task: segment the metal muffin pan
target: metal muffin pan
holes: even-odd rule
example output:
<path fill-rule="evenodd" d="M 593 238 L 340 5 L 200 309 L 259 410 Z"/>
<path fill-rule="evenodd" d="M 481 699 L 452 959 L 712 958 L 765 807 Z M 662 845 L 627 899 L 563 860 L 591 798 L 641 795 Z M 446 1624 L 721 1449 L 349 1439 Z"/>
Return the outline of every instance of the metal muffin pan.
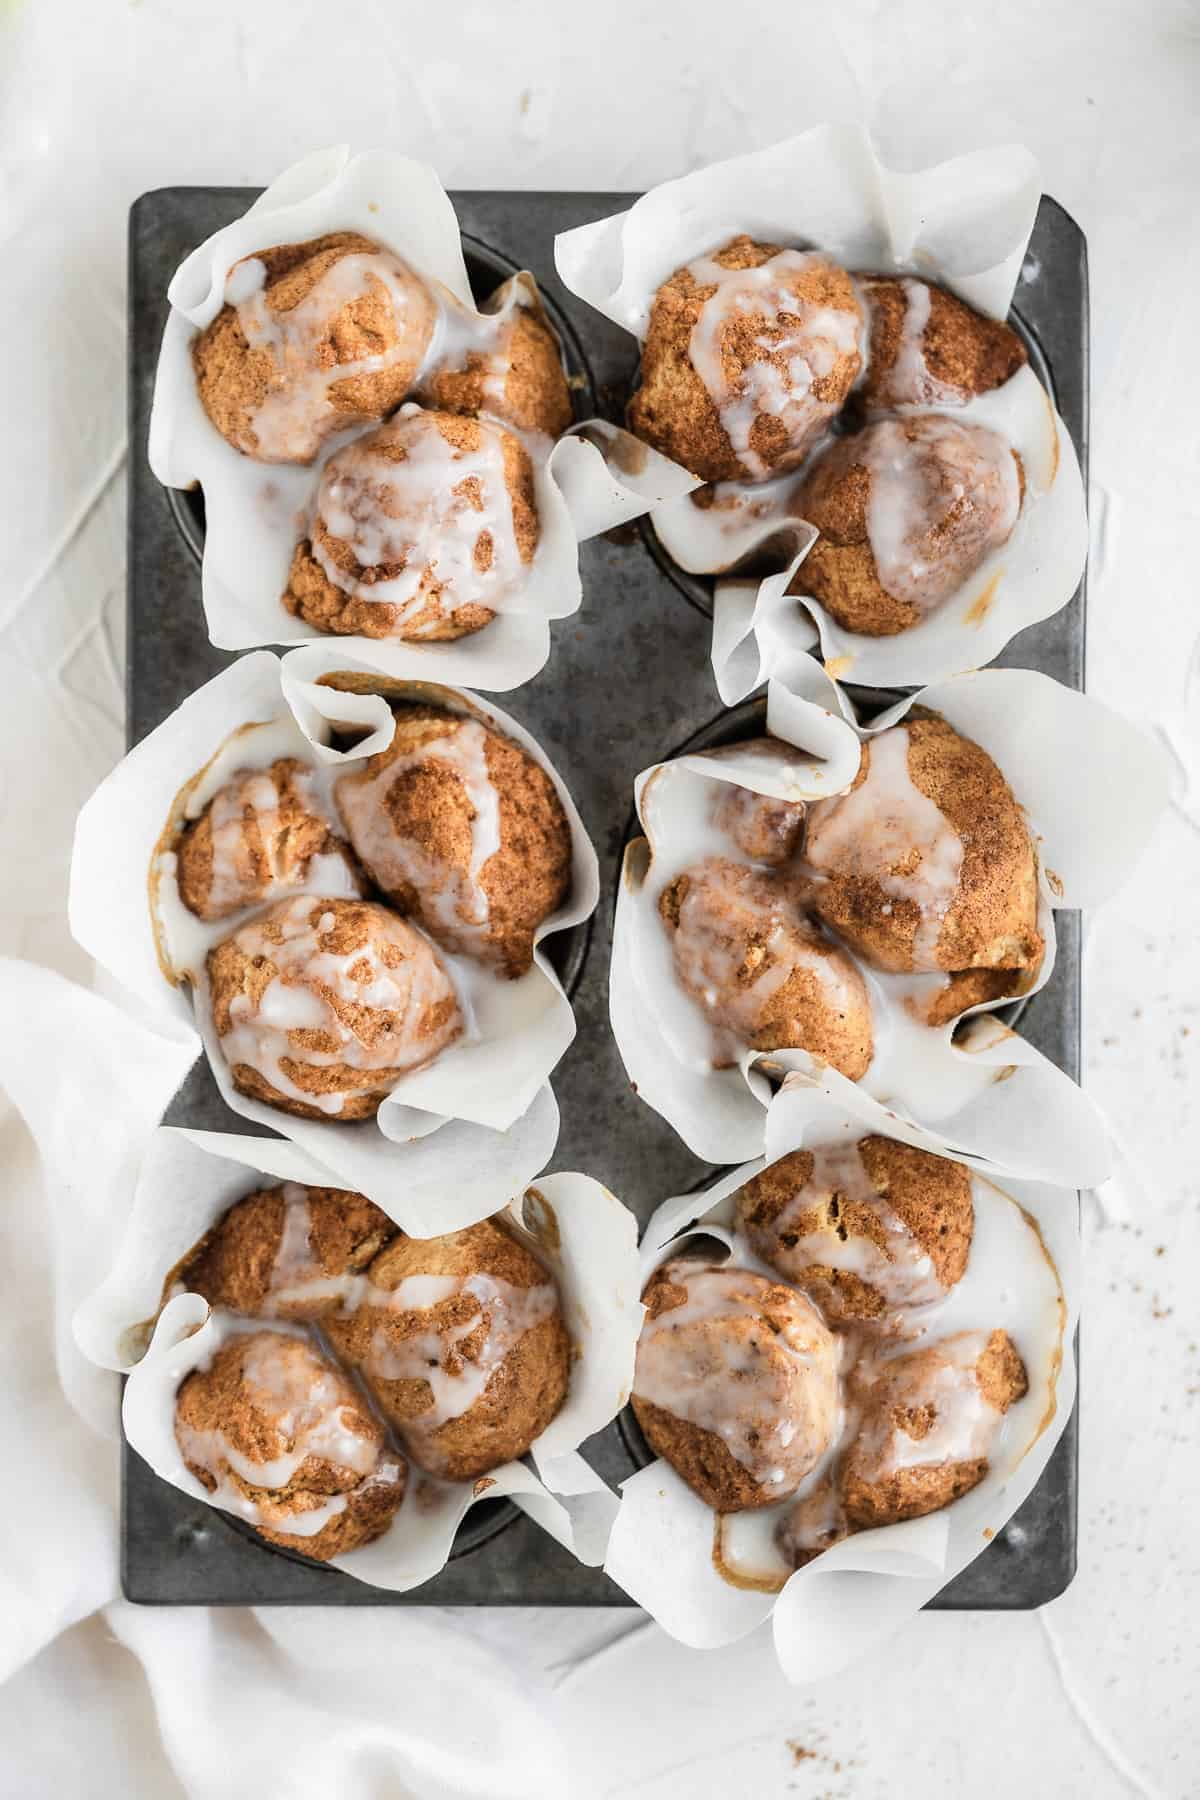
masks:
<path fill-rule="evenodd" d="M 715 741 L 730 732 L 709 668 L 709 589 L 668 565 L 646 524 L 635 523 L 581 546 L 584 604 L 577 616 L 554 623 L 551 659 L 533 682 L 496 700 L 538 738 L 568 783 L 601 859 L 602 898 L 589 932 L 559 938 L 558 963 L 571 985 L 579 1034 L 553 1078 L 563 1125 L 552 1168 L 582 1170 L 608 1185 L 644 1222 L 663 1197 L 703 1185 L 714 1175 L 631 1090 L 608 1025 L 607 982 L 616 882 L 632 819 L 632 782 L 637 771 L 696 740 Z M 164 1484 L 126 1445 L 123 1468 L 122 1576 L 127 1597 L 148 1604 L 426 1604 L 631 1605 L 601 1570 L 584 1568 L 508 1502 L 481 1503 L 469 1514 L 450 1561 L 434 1579 L 407 1596 L 381 1592 L 336 1571 L 267 1547 L 237 1522 Z M 144 194 L 130 211 L 129 303 L 128 734 L 132 746 L 233 658 L 210 645 L 201 608 L 198 558 L 204 528 L 200 499 L 161 488 L 146 461 L 147 428 L 169 279 L 190 249 L 247 209 L 257 190 L 177 187 Z M 555 232 L 629 206 L 631 194 L 465 192 L 454 195 L 475 291 L 483 296 L 516 268 L 532 269 L 563 340 L 580 407 L 619 421 L 636 371 L 637 347 L 629 336 L 565 291 L 553 270 Z M 938 1608 L 1018 1609 L 1039 1606 L 1066 1588 L 1076 1568 L 1077 1418 L 1073 1416 L 1036 1489 L 1004 1532 L 931 1603 Z M 1043 198 L 1013 313 L 1073 438 L 1087 473 L 1088 321 L 1086 244 L 1076 224 L 1055 201 Z M 1079 1073 L 1079 916 L 1060 912 L 1058 960 L 1051 980 L 1023 1011 L 1022 1033 L 1071 1075 Z M 1014 639 L 999 662 L 1043 670 L 1071 687 L 1083 687 L 1084 591 L 1065 610 Z M 169 1123 L 271 1136 L 228 1110 L 201 1059 L 167 1111 Z M 634 1470 L 636 1436 L 616 1421 L 584 1445 L 584 1454 L 614 1486 Z"/>

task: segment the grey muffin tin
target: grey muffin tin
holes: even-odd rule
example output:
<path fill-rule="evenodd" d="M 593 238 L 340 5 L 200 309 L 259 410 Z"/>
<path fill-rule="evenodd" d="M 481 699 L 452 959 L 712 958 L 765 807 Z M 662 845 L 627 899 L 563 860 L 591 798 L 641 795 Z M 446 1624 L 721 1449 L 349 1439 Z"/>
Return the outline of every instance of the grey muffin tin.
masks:
<path fill-rule="evenodd" d="M 553 1078 L 563 1125 L 552 1168 L 582 1170 L 608 1185 L 644 1223 L 661 1198 L 701 1185 L 713 1174 L 631 1090 L 608 1025 L 607 982 L 614 901 L 622 851 L 632 826 L 632 781 L 639 769 L 683 749 L 744 734 L 762 702 L 722 712 L 709 667 L 709 597 L 705 585 L 673 569 L 642 522 L 582 545 L 583 608 L 554 626 L 551 659 L 534 681 L 497 701 L 535 734 L 566 779 L 600 857 L 603 898 L 590 927 L 559 939 L 559 967 L 571 990 L 579 1034 Z M 508 1502 L 482 1502 L 470 1513 L 445 1569 L 412 1594 L 382 1593 L 341 1573 L 266 1546 L 246 1528 L 165 1484 L 125 1445 L 123 1466 L 122 1579 L 127 1598 L 148 1604 L 396 1604 L 631 1605 L 601 1570 L 584 1568 Z M 131 210 L 129 252 L 128 736 L 133 746 L 232 658 L 208 642 L 200 595 L 201 500 L 160 487 L 146 461 L 147 428 L 169 279 L 188 251 L 245 210 L 256 190 L 177 187 L 144 194 Z M 563 289 L 553 269 L 555 232 L 623 209 L 635 198 L 625 193 L 455 193 L 471 282 L 482 296 L 519 267 L 535 272 L 578 384 L 577 409 L 620 421 L 637 365 L 634 340 Z M 1075 223 L 1055 201 L 1043 197 L 1012 313 L 1087 468 L 1088 310 L 1086 242 Z M 1067 1587 L 1076 1568 L 1077 1416 L 1073 1415 L 1037 1487 L 1003 1533 L 931 1603 L 936 1608 L 1022 1609 L 1040 1606 Z M 1073 1077 L 1079 1072 L 1079 915 L 1060 912 L 1058 958 L 1051 981 L 1023 1009 L 1021 1032 Z M 1073 688 L 1084 685 L 1083 587 L 1065 610 L 1016 637 L 999 662 L 1042 670 Z M 170 1105 L 167 1122 L 216 1130 L 255 1130 L 226 1108 L 202 1059 Z M 639 1465 L 639 1434 L 621 1419 L 587 1442 L 582 1452 L 614 1487 Z"/>

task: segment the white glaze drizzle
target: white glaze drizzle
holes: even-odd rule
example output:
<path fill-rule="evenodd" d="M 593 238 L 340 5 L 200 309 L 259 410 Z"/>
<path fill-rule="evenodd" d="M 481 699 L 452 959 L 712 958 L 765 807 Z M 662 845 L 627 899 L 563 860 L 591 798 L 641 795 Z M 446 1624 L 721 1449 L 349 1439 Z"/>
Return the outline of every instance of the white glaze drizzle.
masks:
<path fill-rule="evenodd" d="M 879 1292 L 888 1308 L 922 1306 L 941 1300 L 946 1292 L 930 1256 L 873 1184 L 862 1157 L 859 1142 L 811 1146 L 812 1168 L 809 1176 L 761 1234 L 772 1241 L 772 1259 L 786 1276 L 793 1277 L 806 1267 L 819 1266 L 854 1274 Z M 797 1236 L 797 1241 L 784 1247 L 775 1242 L 807 1212 L 824 1209 L 834 1193 L 870 1209 L 883 1229 L 883 1245 L 866 1236 L 847 1231 L 844 1238 L 836 1228 L 824 1228 Z"/>
<path fill-rule="evenodd" d="M 226 917 L 251 903 L 264 901 L 313 881 L 324 892 L 335 897 L 355 895 L 359 890 L 352 869 L 337 851 L 322 852 L 289 867 L 284 857 L 285 833 L 281 812 L 282 794 L 271 771 L 240 770 L 213 796 L 210 809 L 212 869 L 206 904 L 209 917 Z M 312 770 L 292 770 L 291 780 L 304 809 L 335 829 L 317 788 Z M 256 832 L 269 865 L 265 883 L 258 880 L 247 838 L 248 829 Z"/>
<path fill-rule="evenodd" d="M 489 899 L 480 879 L 489 861 L 500 849 L 500 800 L 487 763 L 488 733 L 478 720 L 457 716 L 446 720 L 443 733 L 408 752 L 390 757 L 374 776 L 362 770 L 340 777 L 335 788 L 336 801 L 355 851 L 382 891 L 395 893 L 410 885 L 419 895 L 423 919 L 432 936 L 452 950 L 482 958 L 488 954 Z M 456 775 L 471 810 L 471 855 L 468 869 L 464 871 L 430 855 L 415 839 L 399 834 L 387 806 L 388 791 L 408 771 L 431 762 L 444 764 Z"/>
<path fill-rule="evenodd" d="M 268 721 L 256 722 L 230 734 L 191 786 L 182 814 L 185 821 L 195 821 L 228 785 L 248 775 L 266 774 L 277 760 L 289 758 L 306 762 L 313 750 L 289 713 Z M 173 972 L 195 982 L 201 980 L 207 951 L 229 933 L 229 919 L 203 921 L 183 904 L 178 887 L 178 859 L 173 849 L 157 853 L 151 868 L 151 906 Z M 345 857 L 336 853 L 315 856 L 288 886 L 288 893 L 317 893 L 330 898 L 353 898 L 359 894 L 358 880 Z M 338 831 L 332 792 L 332 770 L 308 765 L 304 774 L 314 808 Z M 244 908 L 261 905 L 264 897 L 254 896 L 243 901 Z"/>
<path fill-rule="evenodd" d="M 670 930 L 671 950 L 677 977 L 707 1018 L 713 1033 L 713 1060 L 725 1063 L 737 1047 L 750 1043 L 761 1026 L 763 1010 L 796 972 L 804 969 L 815 978 L 831 1011 L 847 1015 L 860 1001 L 855 972 L 801 910 L 781 877 L 721 859 L 708 859 L 687 869 L 687 889 L 678 906 L 678 924 Z M 752 935 L 762 957 L 762 971 L 752 982 L 740 979 Z"/>
<path fill-rule="evenodd" d="M 480 376 L 483 395 L 492 404 L 484 409 L 503 420 L 506 403 L 507 380 L 512 368 L 511 349 L 518 313 L 527 308 L 520 282 L 515 278 L 504 287 L 502 303 L 493 311 L 476 311 L 463 306 L 446 288 L 437 289 L 438 321 L 421 373 L 421 388 L 428 393 L 430 381 L 438 372 L 464 372 L 474 358 Z"/>
<path fill-rule="evenodd" d="M 318 1457 L 361 1477 L 359 1488 L 398 1478 L 400 1465 L 350 1419 L 345 1379 L 323 1360 L 307 1335 L 273 1326 L 267 1335 L 257 1322 L 214 1314 L 218 1326 L 208 1360 L 199 1367 L 207 1369 L 220 1345 L 237 1333 L 256 1334 L 243 1353 L 242 1371 L 248 1401 L 267 1416 L 287 1448 L 271 1459 L 255 1460 L 236 1447 L 219 1427 L 203 1430 L 175 1419 L 178 1447 L 189 1464 L 203 1469 L 217 1480 L 211 1500 L 252 1523 L 300 1537 L 315 1536 L 331 1519 L 344 1511 L 349 1501 L 346 1492 L 325 1496 L 317 1507 L 300 1512 L 291 1512 L 286 1501 L 272 1501 L 269 1491 L 281 1489 L 294 1479 L 308 1457 Z M 258 1497 L 244 1493 L 230 1475 L 261 1491 Z"/>
<path fill-rule="evenodd" d="M 282 1186 L 283 1214 L 280 1237 L 268 1282 L 265 1306 L 269 1312 L 273 1299 L 313 1273 L 315 1266 L 310 1253 L 311 1218 L 308 1189 L 301 1184 L 289 1182 Z"/>
<path fill-rule="evenodd" d="M 909 769 L 909 731 L 902 725 L 889 728 L 869 740 L 869 770 L 858 786 L 841 796 L 817 802 L 809 809 L 804 857 L 818 881 L 834 874 L 873 881 L 886 893 L 915 904 L 920 916 L 913 944 L 912 965 L 917 970 L 937 970 L 936 951 L 944 919 L 957 896 L 963 856 L 962 839 L 942 812 L 913 782 Z"/>
<path fill-rule="evenodd" d="M 429 289 L 400 258 L 385 249 L 344 254 L 328 267 L 294 308 L 280 312 L 268 304 L 266 265 L 258 258 L 246 258 L 230 271 L 224 292 L 251 350 L 267 352 L 276 368 L 276 380 L 249 414 L 260 460 L 286 462 L 307 461 L 315 454 L 323 437 L 359 422 L 364 415 L 333 409 L 329 390 L 339 383 L 409 362 L 416 374 L 435 325 L 435 302 Z M 319 349 L 339 311 L 370 293 L 373 284 L 385 289 L 395 322 L 395 341 L 389 349 L 348 362 L 324 362 Z"/>
<path fill-rule="evenodd" d="M 763 480 L 774 472 L 750 443 L 754 424 L 761 413 L 781 420 L 789 437 L 791 462 L 799 461 L 838 410 L 837 404 L 821 400 L 812 392 L 815 384 L 832 373 L 839 359 L 861 353 L 863 334 L 860 312 L 814 304 L 795 293 L 795 282 L 813 268 L 829 265 L 822 253 L 783 250 L 755 268 L 729 269 L 710 257 L 697 258 L 687 266 L 697 285 L 715 285 L 715 292 L 704 302 L 688 342 L 690 360 L 710 395 L 737 458 L 752 480 Z M 729 323 L 737 316 L 764 319 L 765 330 L 754 339 L 764 358 L 745 365 L 732 389 L 722 361 L 722 342 Z"/>
<path fill-rule="evenodd" d="M 346 546 L 368 578 L 344 570 L 332 559 L 318 534 L 312 537 L 312 552 L 331 584 L 363 600 L 397 607 L 397 631 L 425 606 L 435 585 L 443 614 L 474 603 L 498 612 L 518 598 L 529 571 L 517 544 L 511 497 L 505 480 L 504 441 L 497 426 L 483 419 L 477 423 L 481 442 L 473 451 L 455 448 L 418 406 L 407 404 L 377 431 L 359 438 L 332 455 L 322 470 L 313 511 L 323 530 Z M 481 568 L 476 561 L 477 547 L 484 534 L 490 539 L 490 560 Z M 406 453 L 398 462 L 383 452 L 391 443 L 402 443 Z M 368 577 L 385 566 L 399 569 L 389 578 Z"/>
<path fill-rule="evenodd" d="M 878 419 L 855 439 L 855 460 L 867 470 L 870 480 L 867 508 L 868 539 L 880 583 L 887 593 L 928 614 L 964 586 L 988 556 L 1009 538 L 1020 511 L 1020 487 L 1016 463 L 1008 443 L 982 425 L 923 414 L 913 419 Z M 942 543 L 934 544 L 931 534 L 960 508 Z"/>
<path fill-rule="evenodd" d="M 354 1300 L 393 1315 L 427 1312 L 461 1293 L 476 1301 L 474 1313 L 460 1324 L 440 1323 L 432 1313 L 426 1328 L 401 1337 L 388 1329 L 384 1319 L 375 1328 L 362 1367 L 367 1378 L 390 1382 L 419 1381 L 428 1385 L 432 1402 L 426 1410 L 396 1423 L 398 1431 L 422 1465 L 435 1471 L 444 1470 L 447 1460 L 436 1439 L 443 1425 L 464 1415 L 482 1396 L 492 1378 L 526 1332 L 553 1316 L 559 1307 L 556 1289 L 550 1280 L 523 1288 L 481 1271 L 466 1277 L 413 1274 L 391 1290 L 367 1287 Z M 457 1346 L 478 1331 L 481 1321 L 487 1326 L 481 1343 L 473 1355 L 462 1354 Z"/>
<path fill-rule="evenodd" d="M 773 1331 L 766 1323 L 754 1291 L 757 1279 L 730 1265 L 712 1269 L 683 1259 L 665 1265 L 670 1281 L 686 1288 L 686 1301 L 646 1321 L 639 1340 L 633 1391 L 639 1398 L 717 1436 L 763 1490 L 790 1491 L 824 1453 L 840 1427 L 836 1343 L 803 1295 L 794 1297 L 801 1319 L 811 1315 L 811 1334 L 801 1339 L 795 1330 Z M 780 1409 L 780 1375 L 765 1377 L 763 1350 L 769 1347 L 772 1356 L 788 1359 L 796 1378 L 789 1388 L 790 1408 L 786 1416 Z M 752 1337 L 720 1327 L 747 1319 L 758 1327 Z"/>
<path fill-rule="evenodd" d="M 875 1364 L 864 1358 L 855 1369 L 855 1382 L 861 1393 L 862 1415 L 854 1446 L 854 1467 L 861 1479 L 880 1484 L 894 1474 L 919 1467 L 938 1467 L 988 1456 L 1005 1415 L 987 1401 L 974 1370 L 988 1343 L 988 1332 L 974 1331 L 940 1339 L 926 1351 L 915 1352 L 913 1363 L 899 1370 L 894 1357 Z M 923 1436 L 913 1435 L 893 1416 L 896 1408 L 930 1408 L 934 1415 L 932 1426 Z"/>
<path fill-rule="evenodd" d="M 265 956 L 278 971 L 256 1002 L 240 991 L 230 1003 L 230 1028 L 219 1040 L 228 1065 L 244 1064 L 258 1071 L 278 1092 L 335 1116 L 344 1108 L 345 1092 L 313 1093 L 298 1087 L 282 1066 L 286 1058 L 321 1068 L 340 1063 L 357 1070 L 409 1070 L 429 1061 L 454 1038 L 462 1022 L 457 1012 L 435 1037 L 421 1034 L 430 1010 L 449 996 L 458 999 L 452 979 L 431 944 L 417 930 L 379 909 L 373 930 L 403 953 L 403 960 L 393 968 L 384 963 L 373 938 L 351 952 L 335 952 L 326 941 L 336 915 L 319 911 L 319 901 L 304 897 L 283 903 L 272 912 L 273 924 L 283 933 L 281 942 L 267 936 L 260 922 L 252 918 L 233 935 L 246 957 Z M 394 1026 L 372 1046 L 340 1019 L 327 997 L 394 1015 Z M 331 1032 L 339 1047 L 333 1052 L 293 1047 L 289 1034 L 298 1031 Z"/>
<path fill-rule="evenodd" d="M 840 1349 L 841 1403 L 840 1426 L 824 1454 L 792 1494 L 774 1506 L 719 1516 L 719 1565 L 734 1578 L 781 1587 L 796 1564 L 791 1551 L 825 1549 L 839 1524 L 840 1504 L 830 1486 L 841 1460 L 860 1431 L 872 1376 L 883 1373 L 892 1359 L 925 1347 L 940 1352 L 950 1343 L 949 1360 L 957 1365 L 974 1359 L 961 1347 L 973 1342 L 976 1357 L 995 1329 L 1006 1331 L 1027 1369 L 1029 1392 L 987 1422 L 992 1432 L 985 1450 L 961 1455 L 985 1454 L 1000 1472 L 1013 1468 L 1037 1436 L 1052 1403 L 1063 1332 L 1064 1309 L 1058 1276 L 1037 1232 L 1013 1199 L 976 1174 L 971 1179 L 974 1230 L 965 1274 L 935 1302 L 915 1307 L 895 1306 L 882 1332 L 834 1326 Z M 735 1226 L 736 1190 L 731 1190 L 703 1219 L 702 1226 L 730 1244 L 730 1266 L 748 1267 L 778 1280 Z M 967 1445 L 975 1403 L 969 1402 L 955 1414 Z M 911 1466 L 931 1458 L 914 1454 Z M 664 1260 L 670 1261 L 672 1246 L 665 1247 Z"/>

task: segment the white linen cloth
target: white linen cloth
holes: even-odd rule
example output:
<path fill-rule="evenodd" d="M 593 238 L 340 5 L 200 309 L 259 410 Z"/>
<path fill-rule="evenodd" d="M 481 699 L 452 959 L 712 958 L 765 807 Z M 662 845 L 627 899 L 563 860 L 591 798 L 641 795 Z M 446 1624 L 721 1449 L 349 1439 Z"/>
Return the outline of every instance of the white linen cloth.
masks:
<path fill-rule="evenodd" d="M 1197 1484 L 1195 1283 L 1200 844 L 1194 549 L 1200 514 L 1196 442 L 1200 370 L 1189 300 L 1200 273 L 1193 209 L 1200 171 L 1195 115 L 1200 45 L 1188 0 L 1156 0 L 1141 9 L 1050 0 L 948 9 L 937 0 L 790 9 L 755 0 L 733 14 L 718 0 L 615 1 L 584 11 L 539 0 L 495 8 L 316 0 L 10 0 L 0 11 L 0 382 L 6 428 L 0 440 L 0 923 L 3 949 L 86 981 L 87 963 L 65 936 L 66 863 L 76 809 L 122 751 L 124 238 L 127 207 L 140 191 L 170 182 L 260 183 L 318 142 L 389 143 L 434 161 L 448 186 L 637 188 L 829 117 L 872 111 L 884 145 L 910 164 L 991 142 L 1025 141 L 1089 236 L 1094 287 L 1090 690 L 1165 731 L 1182 764 L 1178 805 L 1129 890 L 1089 928 L 1087 1082 L 1121 1131 L 1127 1170 L 1087 1219 L 1080 1576 L 1042 1615 L 925 1616 L 848 1680 L 788 1691 L 763 1634 L 713 1657 L 687 1651 L 621 1613 L 143 1612 L 116 1600 L 115 1444 L 80 1417 L 112 1426 L 111 1387 L 55 1353 L 79 1268 L 103 1252 L 85 1176 L 112 1148 L 66 1141 L 85 1179 L 51 1193 L 16 1112 L 0 1119 L 0 1437 L 10 1514 L 0 1547 L 0 1789 L 3 1800 L 339 1795 L 339 1800 L 522 1793 L 674 1800 L 721 1791 L 946 1797 L 1185 1795 L 1198 1788 L 1193 1719 L 1200 1592 L 1192 1515 Z"/>

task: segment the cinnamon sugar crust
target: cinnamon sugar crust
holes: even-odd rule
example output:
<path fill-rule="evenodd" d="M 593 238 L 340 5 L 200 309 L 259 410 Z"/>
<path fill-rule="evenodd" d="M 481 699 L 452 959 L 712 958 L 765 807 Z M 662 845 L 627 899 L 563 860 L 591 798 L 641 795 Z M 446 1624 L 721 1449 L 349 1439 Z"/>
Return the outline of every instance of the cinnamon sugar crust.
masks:
<path fill-rule="evenodd" d="M 655 295 L 642 355 L 640 385 L 629 404 L 628 419 L 632 432 L 706 482 L 745 480 L 748 473 L 731 440 L 708 388 L 693 364 L 690 352 L 692 334 L 705 304 L 717 290 L 715 282 L 699 280 L 686 264 L 665 281 Z M 719 353 L 725 379 L 732 391 L 741 387 L 748 369 L 777 357 L 780 377 L 791 384 L 791 375 L 774 346 L 802 322 L 802 315 L 813 307 L 841 312 L 861 325 L 862 311 L 848 272 L 823 257 L 788 272 L 784 279 L 797 305 L 796 313 L 740 310 L 730 316 L 721 331 Z M 796 441 L 776 414 L 760 410 L 749 433 L 749 446 L 770 474 L 796 466 L 810 447 L 809 441 Z M 836 409 L 845 402 L 862 366 L 858 351 L 837 356 L 828 374 L 817 374 L 810 389 L 815 398 Z M 781 253 L 781 246 L 758 242 L 743 233 L 715 252 L 709 260 L 728 270 L 756 269 Z"/>
<path fill-rule="evenodd" d="M 416 1366 L 440 1364 L 452 1377 L 495 1355 L 488 1336 L 503 1327 L 492 1292 L 497 1283 L 520 1294 L 543 1289 L 552 1278 L 531 1252 L 498 1224 L 487 1219 L 471 1227 L 426 1241 L 398 1234 L 372 1261 L 367 1272 L 371 1294 L 394 1293 L 410 1281 L 449 1279 L 454 1291 L 429 1303 L 400 1307 L 369 1300 L 350 1313 L 332 1315 L 324 1326 L 338 1354 L 358 1371 L 414 1461 L 447 1480 L 469 1480 L 524 1454 L 560 1410 L 568 1388 L 571 1347 L 556 1294 L 548 1310 L 516 1335 L 467 1409 L 427 1429 L 437 1401 L 429 1381 L 409 1372 L 408 1349 L 417 1344 Z M 477 1277 L 477 1292 L 465 1285 Z"/>
<path fill-rule="evenodd" d="M 1038 924 L 1037 862 L 1025 817 L 999 768 L 981 747 L 938 717 L 911 712 L 902 727 L 908 734 L 907 765 L 910 782 L 935 805 L 961 840 L 962 858 L 954 898 L 941 918 L 932 963 L 958 976 L 963 971 L 1004 971 L 1008 993 L 1040 965 L 1045 946 Z M 918 900 L 884 888 L 872 875 L 822 862 L 824 879 L 814 885 L 809 904 L 851 948 L 879 969 L 911 971 L 922 918 Z M 991 982 L 962 983 L 940 998 L 942 1006 L 973 1003 L 971 995 L 989 990 Z M 842 796 L 809 809 L 809 842 L 836 813 Z M 872 743 L 866 740 L 851 795 L 871 776 Z M 920 853 L 915 853 L 906 875 L 916 874 Z"/>
<path fill-rule="evenodd" d="M 712 857 L 672 879 L 659 898 L 659 914 L 671 938 L 677 980 L 702 1007 L 719 1036 L 728 1040 L 717 1067 L 733 1061 L 741 1043 L 759 1051 L 801 1047 L 855 1081 L 867 1071 L 874 1050 L 870 1003 L 861 973 L 842 949 L 821 934 L 797 904 L 789 884 L 778 876 Z"/>
<path fill-rule="evenodd" d="M 473 515 L 483 515 L 487 505 L 479 474 L 466 462 L 461 480 L 453 481 L 453 457 L 472 458 L 487 445 L 497 450 L 517 555 L 524 566 L 532 564 L 540 533 L 531 459 L 518 438 L 496 423 L 441 411 L 406 410 L 405 414 L 339 452 L 327 468 L 327 480 L 343 462 L 350 469 L 366 455 L 397 472 L 386 493 L 375 483 L 375 500 L 381 520 L 396 519 L 396 538 L 409 540 L 399 559 L 364 565 L 348 542 L 333 533 L 318 511 L 308 537 L 297 544 L 283 600 L 284 608 L 320 632 L 430 642 L 453 640 L 483 629 L 496 614 L 477 600 L 458 600 L 439 569 L 438 533 L 470 534 Z M 429 433 L 435 433 L 451 451 L 450 472 L 436 532 L 423 510 L 423 495 L 406 493 L 403 466 Z M 496 550 L 492 535 L 482 518 L 471 550 L 475 568 L 482 573 L 491 569 Z M 371 594 L 373 589 L 403 576 L 416 580 L 416 596 L 402 605 Z M 346 586 L 330 575 L 325 563 L 331 564 Z"/>
<path fill-rule="evenodd" d="M 756 1254 L 818 1302 L 826 1316 L 840 1321 L 880 1321 L 890 1305 L 882 1290 L 857 1271 L 814 1262 L 801 1240 L 833 1233 L 840 1241 L 863 1240 L 889 1256 L 888 1235 L 878 1211 L 861 1195 L 836 1185 L 815 1204 L 795 1213 L 795 1198 L 813 1177 L 815 1161 L 812 1151 L 795 1150 L 754 1176 L 736 1195 L 736 1215 Z M 860 1139 L 855 1147 L 871 1187 L 926 1256 L 942 1289 L 953 1287 L 965 1273 L 975 1224 L 969 1170 L 962 1164 L 873 1133 Z"/>
<path fill-rule="evenodd" d="M 888 411 L 900 406 L 944 403 L 949 396 L 961 404 L 1004 385 L 1029 359 L 1020 338 L 1007 324 L 981 315 L 949 291 L 933 284 L 910 282 L 928 293 L 929 316 L 919 337 L 920 361 L 914 371 L 901 355 L 908 302 L 905 278 L 861 276 L 858 283 L 868 304 L 870 357 L 855 399 L 867 412 Z"/>
<path fill-rule="evenodd" d="M 383 1433 L 348 1379 L 306 1339 L 265 1331 L 238 1334 L 218 1348 L 207 1368 L 194 1369 L 181 1384 L 176 1399 L 176 1433 L 187 1468 L 210 1493 L 221 1486 L 257 1508 L 256 1532 L 269 1541 L 324 1562 L 376 1539 L 389 1526 L 403 1499 L 408 1470 L 401 1460 L 388 1458 Z M 288 1406 L 246 1368 L 256 1349 L 280 1360 L 299 1390 L 322 1386 L 326 1391 L 325 1412 L 339 1414 L 339 1434 L 375 1465 L 369 1477 L 326 1454 L 308 1454 L 281 1487 L 258 1486 L 230 1464 L 222 1448 L 227 1444 L 239 1460 L 266 1465 L 288 1456 L 296 1443 Z M 346 1502 L 311 1536 L 287 1531 L 287 1522 L 326 1507 L 338 1495 Z"/>
<path fill-rule="evenodd" d="M 386 283 L 366 270 L 359 291 L 334 311 L 324 332 L 312 346 L 313 366 L 327 372 L 381 356 L 390 358 L 385 368 L 348 375 L 327 385 L 323 410 L 306 423 L 309 428 L 297 454 L 282 460 L 310 461 L 323 437 L 357 423 L 386 417 L 408 394 L 433 334 L 437 311 L 431 291 L 411 270 L 404 274 L 405 313 L 399 318 Z M 286 391 L 295 374 L 264 348 L 249 345 L 235 306 L 227 303 L 192 345 L 192 359 L 201 401 L 215 428 L 237 449 L 251 458 L 262 459 L 254 421 L 257 412 L 271 395 Z M 268 312 L 278 315 L 291 314 L 338 262 L 348 256 L 382 257 L 388 254 L 372 240 L 355 232 L 337 232 L 310 241 L 267 248 L 243 260 L 263 263 L 266 273 L 264 293 Z"/>

